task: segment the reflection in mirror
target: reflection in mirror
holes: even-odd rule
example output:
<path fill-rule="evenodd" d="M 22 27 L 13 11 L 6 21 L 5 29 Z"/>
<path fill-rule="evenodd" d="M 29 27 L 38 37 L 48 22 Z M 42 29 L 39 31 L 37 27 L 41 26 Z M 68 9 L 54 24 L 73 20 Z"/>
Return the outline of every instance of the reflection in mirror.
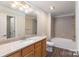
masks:
<path fill-rule="evenodd" d="M 0 2 L 0 40 L 1 38 L 0 43 L 3 41 L 8 41 L 10 38 L 10 40 L 14 39 L 12 40 L 16 39 L 14 40 L 18 39 L 17 40 L 21 38 L 26 36 L 27 37 L 34 35 L 37 35 L 37 17 L 36 12 L 33 7 L 25 2 L 17 2 L 19 3 L 23 6 L 19 6 L 19 4 L 16 5 L 18 6 L 13 7 L 11 6 L 15 3 L 13 2 Z M 21 7 L 24 7 L 24 6 L 26 7 L 22 9 L 24 10 L 20 10 Z M 26 5 L 30 6 L 28 9 Z M 8 40 L 5 39 L 9 38 L 8 39 Z"/>
<path fill-rule="evenodd" d="M 7 38 L 15 37 L 15 17 L 11 16 L 7 16 Z"/>
<path fill-rule="evenodd" d="M 25 22 L 25 27 L 26 25 L 25 30 L 26 28 L 25 32 L 26 30 L 26 35 L 36 35 L 37 33 L 37 18 L 35 14 L 30 14 L 26 15 Z"/>

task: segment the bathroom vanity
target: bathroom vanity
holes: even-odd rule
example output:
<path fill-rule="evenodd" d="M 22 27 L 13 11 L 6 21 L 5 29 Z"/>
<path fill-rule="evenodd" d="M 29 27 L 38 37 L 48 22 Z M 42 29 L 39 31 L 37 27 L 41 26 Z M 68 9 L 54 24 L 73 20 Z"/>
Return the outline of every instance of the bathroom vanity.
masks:
<path fill-rule="evenodd" d="M 0 45 L 0 56 L 9 57 L 42 57 L 46 56 L 46 38 L 47 40 L 46 36 L 41 36 L 43 37 L 39 36 L 35 36 L 35 37 L 28 38 L 26 39 L 20 40 L 13 42 L 12 42 L 6 44 Z"/>

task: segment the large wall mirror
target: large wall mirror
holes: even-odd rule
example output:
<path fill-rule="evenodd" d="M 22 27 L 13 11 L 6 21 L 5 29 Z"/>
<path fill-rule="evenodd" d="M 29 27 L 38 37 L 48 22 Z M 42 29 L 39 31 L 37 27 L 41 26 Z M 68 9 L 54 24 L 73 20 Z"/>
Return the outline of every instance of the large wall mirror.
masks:
<path fill-rule="evenodd" d="M 9 38 L 18 37 L 26 35 L 26 36 L 31 35 L 32 36 L 33 35 L 37 35 L 37 16 L 35 12 L 35 11 L 30 12 L 26 13 L 25 11 L 19 10 L 19 8 L 15 8 L 11 7 L 11 2 L 0 2 L 0 37 L 1 39 L 5 38 L 5 39 Z"/>
<path fill-rule="evenodd" d="M 7 38 L 15 37 L 15 17 L 13 16 L 7 16 Z"/>
<path fill-rule="evenodd" d="M 37 16 L 35 14 L 31 13 L 27 15 L 26 14 L 25 21 L 25 29 L 26 35 L 37 35 Z"/>

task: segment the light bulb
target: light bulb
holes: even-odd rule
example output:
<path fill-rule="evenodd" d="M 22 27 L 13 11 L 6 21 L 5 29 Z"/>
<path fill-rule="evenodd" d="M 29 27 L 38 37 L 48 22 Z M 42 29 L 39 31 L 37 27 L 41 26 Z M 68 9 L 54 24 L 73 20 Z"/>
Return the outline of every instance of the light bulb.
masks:
<path fill-rule="evenodd" d="M 56 8 L 54 6 L 50 6 L 50 10 L 52 10 Z"/>
<path fill-rule="evenodd" d="M 14 1 L 14 4 L 18 5 L 19 3 L 20 2 Z"/>
<path fill-rule="evenodd" d="M 25 13 L 28 13 L 30 11 L 26 10 L 25 9 Z"/>
<path fill-rule="evenodd" d="M 25 5 L 26 8 L 29 8 L 29 5 Z"/>
<path fill-rule="evenodd" d="M 16 8 L 16 4 L 14 4 L 10 5 L 14 8 Z"/>
<path fill-rule="evenodd" d="M 25 9 L 27 7 L 25 6 L 21 6 Z"/>
<path fill-rule="evenodd" d="M 14 8 L 16 8 L 19 3 L 15 1 L 10 5 Z"/>
<path fill-rule="evenodd" d="M 23 11 L 23 8 L 21 7 L 19 7 L 19 10 Z"/>

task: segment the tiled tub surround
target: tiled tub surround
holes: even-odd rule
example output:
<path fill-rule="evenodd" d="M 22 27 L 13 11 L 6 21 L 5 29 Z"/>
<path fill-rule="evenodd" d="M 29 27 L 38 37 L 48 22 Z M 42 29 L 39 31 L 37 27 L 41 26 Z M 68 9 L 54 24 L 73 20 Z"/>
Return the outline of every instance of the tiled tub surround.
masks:
<path fill-rule="evenodd" d="M 22 49 L 23 48 L 33 44 L 42 40 L 46 38 L 46 36 L 34 36 L 36 37 L 27 38 L 23 40 L 20 40 L 8 43 L 0 45 L 0 56 L 6 56 L 10 55 L 10 54 Z"/>

